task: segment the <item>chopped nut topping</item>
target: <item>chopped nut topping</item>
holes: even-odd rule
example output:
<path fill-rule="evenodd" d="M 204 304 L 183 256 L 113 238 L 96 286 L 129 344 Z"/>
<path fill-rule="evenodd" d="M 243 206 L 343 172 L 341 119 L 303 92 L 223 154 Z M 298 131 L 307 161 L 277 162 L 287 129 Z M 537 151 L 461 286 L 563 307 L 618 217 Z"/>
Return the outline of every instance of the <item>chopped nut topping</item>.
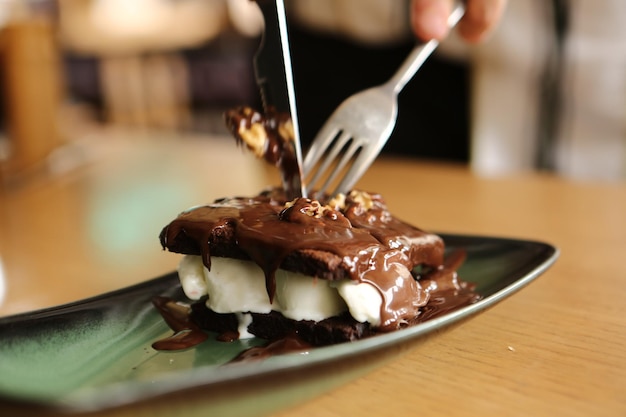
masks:
<path fill-rule="evenodd" d="M 306 214 L 311 217 L 317 218 L 321 218 L 323 214 L 326 209 L 324 205 L 323 207 L 318 200 L 312 200 L 309 205 L 305 207 L 305 214 Z"/>
<path fill-rule="evenodd" d="M 303 206 L 300 211 L 310 217 L 319 219 L 325 216 L 329 213 L 327 212 L 333 211 L 333 208 L 327 205 L 323 205 L 317 200 L 309 200 L 308 203 Z M 298 198 L 297 198 L 284 204 L 284 208 L 285 210 L 290 208 L 294 206 Z"/>
<path fill-rule="evenodd" d="M 263 157 L 265 150 L 266 142 L 268 138 L 267 132 L 263 124 L 259 123 L 252 123 L 249 129 L 246 129 L 242 126 L 240 127 L 238 132 L 242 139 L 246 144 L 254 153 L 258 158 Z"/>
<path fill-rule="evenodd" d="M 282 139 L 283 138 L 286 141 L 294 141 L 295 135 L 293 124 L 290 118 L 283 123 L 279 123 L 278 128 L 278 133 Z"/>
<path fill-rule="evenodd" d="M 364 209 L 368 210 L 372 208 L 374 204 L 372 197 L 368 192 L 354 190 L 350 192 L 350 198 L 357 203 L 361 204 Z"/>
<path fill-rule="evenodd" d="M 340 193 L 336 195 L 329 201 L 328 205 L 336 210 L 344 210 L 346 206 L 346 195 L 342 193 Z"/>
<path fill-rule="evenodd" d="M 286 202 L 284 206 L 284 209 L 287 209 L 292 207 L 293 205 L 294 207 L 295 201 L 298 199 L 294 199 L 294 200 Z"/>

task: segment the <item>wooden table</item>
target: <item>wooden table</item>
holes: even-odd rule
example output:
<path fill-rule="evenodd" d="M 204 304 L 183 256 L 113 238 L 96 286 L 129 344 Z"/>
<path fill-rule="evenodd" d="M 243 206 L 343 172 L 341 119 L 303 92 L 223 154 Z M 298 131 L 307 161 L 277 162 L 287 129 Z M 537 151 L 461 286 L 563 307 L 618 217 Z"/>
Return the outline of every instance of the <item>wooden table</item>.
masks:
<path fill-rule="evenodd" d="M 466 167 L 396 159 L 380 159 L 361 181 L 360 188 L 382 192 L 395 215 L 424 228 L 435 231 L 521 238 L 550 242 L 559 248 L 562 256 L 550 270 L 519 293 L 452 330 L 432 338 L 356 380 L 276 414 L 282 416 L 401 416 L 405 415 L 626 416 L 626 184 L 572 182 L 547 175 L 531 173 L 496 179 L 477 178 Z M 0 281 L 6 288 L 0 316 L 63 303 L 130 285 L 173 270 L 180 257 L 161 251 L 157 237 L 160 228 L 182 209 L 227 195 L 254 193 L 266 185 L 278 183 L 276 174 L 223 138 L 177 138 L 109 132 L 86 147 L 73 149 L 87 159 L 77 167 L 70 167 L 72 158 L 56 160 L 56 174 L 6 186 L 0 196 Z"/>

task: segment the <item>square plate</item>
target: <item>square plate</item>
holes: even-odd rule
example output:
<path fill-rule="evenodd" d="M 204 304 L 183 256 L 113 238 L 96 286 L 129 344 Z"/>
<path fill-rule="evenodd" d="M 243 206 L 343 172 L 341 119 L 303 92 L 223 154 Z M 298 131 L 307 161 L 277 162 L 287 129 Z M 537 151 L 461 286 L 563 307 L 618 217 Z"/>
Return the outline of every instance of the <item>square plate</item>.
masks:
<path fill-rule="evenodd" d="M 425 336 L 484 310 L 514 293 L 535 279 L 556 261 L 559 251 L 549 244 L 533 241 L 488 237 L 441 234 L 449 251 L 463 247 L 468 257 L 458 273 L 462 279 L 476 284 L 476 290 L 483 298 L 479 301 L 411 327 L 353 342 L 312 349 L 305 354 L 297 353 L 279 355 L 260 361 L 228 363 L 243 350 L 265 342 L 260 339 L 220 342 L 212 338 L 194 348 L 178 352 L 158 352 L 150 344 L 171 332 L 151 302 L 152 296 L 159 295 L 185 300 L 175 273 L 107 294 L 61 306 L 0 319 L 0 407 L 11 407 L 15 412 L 36 409 L 40 412 L 73 413 L 123 409 L 134 404 L 143 408 L 164 407 L 163 399 L 172 406 L 172 399 L 201 389 L 203 397 L 191 403 L 173 405 L 178 412 L 189 405 L 197 412 L 223 407 L 222 414 L 237 415 L 250 414 L 250 401 L 224 402 L 235 383 L 240 399 L 270 400 L 252 411 L 275 410 L 304 396 L 311 396 L 345 382 L 381 362 L 402 347 L 411 346 Z M 270 391 L 259 385 L 279 375 L 285 383 L 276 383 Z M 293 378 L 297 375 L 308 375 L 314 386 L 304 387 L 307 378 Z M 337 373 L 339 363 L 345 371 Z"/>

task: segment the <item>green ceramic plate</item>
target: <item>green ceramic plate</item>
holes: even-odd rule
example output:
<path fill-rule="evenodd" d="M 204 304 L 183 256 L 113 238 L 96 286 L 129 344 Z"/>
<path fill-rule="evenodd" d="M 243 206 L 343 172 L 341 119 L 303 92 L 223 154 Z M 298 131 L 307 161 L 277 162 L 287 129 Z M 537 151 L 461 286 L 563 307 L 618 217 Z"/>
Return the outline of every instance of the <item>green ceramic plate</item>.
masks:
<path fill-rule="evenodd" d="M 67 305 L 0 319 L 0 408 L 20 412 L 55 413 L 108 412 L 117 415 L 134 408 L 133 416 L 144 410 L 153 416 L 166 411 L 183 411 L 188 415 L 203 414 L 209 410 L 231 415 L 260 414 L 274 410 L 342 383 L 376 365 L 387 356 L 397 354 L 399 346 L 412 346 L 426 335 L 479 312 L 519 290 L 546 270 L 558 258 L 558 250 L 550 245 L 538 242 L 485 237 L 442 235 L 449 249 L 464 248 L 469 256 L 459 272 L 463 279 L 477 284 L 477 291 L 484 297 L 480 301 L 413 327 L 355 342 L 314 349 L 304 354 L 295 353 L 275 356 L 265 360 L 232 364 L 227 363 L 243 350 L 264 342 L 258 339 L 233 342 L 219 342 L 212 338 L 195 348 L 180 352 L 156 352 L 150 343 L 171 332 L 149 301 L 155 295 L 166 295 L 184 300 L 176 275 L 171 274 L 131 287 Z"/>

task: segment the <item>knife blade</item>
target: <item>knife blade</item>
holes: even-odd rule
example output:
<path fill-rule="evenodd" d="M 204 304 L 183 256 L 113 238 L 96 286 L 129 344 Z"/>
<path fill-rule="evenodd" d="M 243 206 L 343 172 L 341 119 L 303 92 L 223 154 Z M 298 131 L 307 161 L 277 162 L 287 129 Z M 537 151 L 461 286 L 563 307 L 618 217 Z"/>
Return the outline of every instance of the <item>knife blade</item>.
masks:
<path fill-rule="evenodd" d="M 287 143 L 288 151 L 279 163 L 283 186 L 289 200 L 302 196 L 306 197 L 306 193 L 302 178 L 302 156 L 295 93 L 287 28 L 286 14 L 283 0 L 256 0 L 264 18 L 264 30 L 259 48 L 254 57 L 254 66 L 256 81 L 260 91 L 264 109 L 267 114 L 274 109 L 279 112 L 290 114 L 293 128 L 293 142 Z"/>

